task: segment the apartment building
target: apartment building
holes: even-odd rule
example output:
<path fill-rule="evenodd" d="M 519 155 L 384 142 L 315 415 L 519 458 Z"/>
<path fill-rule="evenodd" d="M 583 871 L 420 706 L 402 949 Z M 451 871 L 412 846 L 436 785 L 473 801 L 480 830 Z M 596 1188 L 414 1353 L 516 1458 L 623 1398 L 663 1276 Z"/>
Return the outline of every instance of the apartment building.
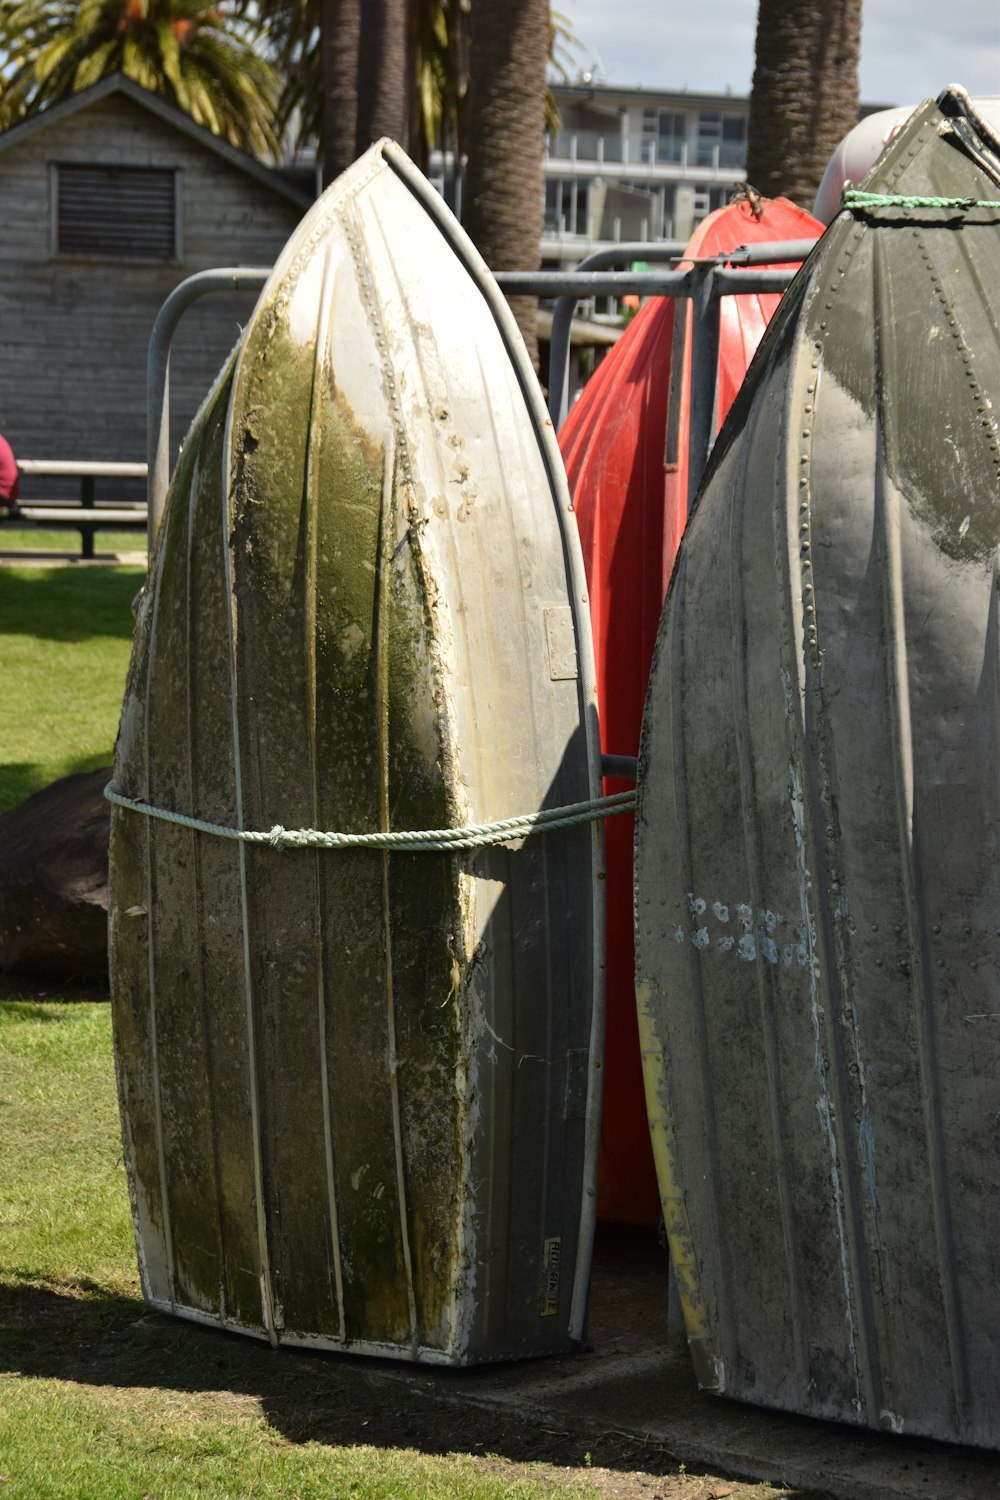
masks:
<path fill-rule="evenodd" d="M 561 129 L 546 132 L 544 167 L 546 205 L 541 255 L 546 266 L 571 266 L 595 249 L 617 242 L 687 240 L 693 228 L 714 209 L 727 202 L 745 179 L 749 100 L 745 96 L 613 87 L 597 81 L 551 87 L 561 118 Z"/>

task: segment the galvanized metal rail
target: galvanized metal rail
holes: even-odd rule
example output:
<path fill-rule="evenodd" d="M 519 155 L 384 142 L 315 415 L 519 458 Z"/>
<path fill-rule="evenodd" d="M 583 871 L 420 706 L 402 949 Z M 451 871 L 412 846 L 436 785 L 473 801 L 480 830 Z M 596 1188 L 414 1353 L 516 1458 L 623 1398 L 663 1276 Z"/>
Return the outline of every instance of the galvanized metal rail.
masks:
<path fill-rule="evenodd" d="M 557 433 L 567 415 L 569 399 L 568 385 L 570 345 L 573 315 L 577 298 L 564 294 L 557 301 L 553 314 L 549 362 L 549 411 Z M 676 262 L 683 253 L 684 245 L 676 240 L 651 245 L 640 242 L 625 243 L 594 252 L 583 260 L 577 267 L 578 274 L 601 270 L 613 265 L 638 262 L 649 264 Z"/>
<path fill-rule="evenodd" d="M 782 270 L 756 271 L 750 267 L 803 260 L 813 245 L 811 241 L 744 246 L 721 259 L 690 264 L 685 271 L 611 271 L 603 268 L 624 261 L 675 263 L 682 258 L 683 248 L 678 242 L 621 244 L 588 257 L 575 272 L 505 272 L 495 276 L 503 291 L 556 298 L 550 347 L 549 410 L 556 432 L 567 415 L 570 336 L 574 308 L 581 298 L 610 294 L 669 295 L 690 299 L 694 303 L 692 365 L 690 496 L 692 500 L 710 450 L 715 406 L 715 371 L 718 354 L 718 299 L 721 295 L 784 290 L 793 274 Z M 96 503 L 94 480 L 101 477 L 148 477 L 146 521 L 150 549 L 162 517 L 170 476 L 169 419 L 170 412 L 169 367 L 172 338 L 185 311 L 202 296 L 216 292 L 260 290 L 270 273 L 270 267 L 228 267 L 198 272 L 175 287 L 158 312 L 149 340 L 147 360 L 147 464 L 101 464 L 24 460 L 19 465 L 22 473 L 81 478 L 80 504 L 20 507 L 23 520 L 80 529 L 82 557 L 94 556 L 94 532 L 101 527 L 135 528 L 142 521 L 141 511 L 113 511 Z M 79 512 L 99 509 L 100 519 L 90 523 Z"/>
<path fill-rule="evenodd" d="M 688 502 L 693 499 L 712 445 L 719 332 L 718 299 L 724 295 L 783 291 L 793 278 L 793 271 L 754 268 L 804 260 L 812 248 L 811 240 L 742 246 L 722 258 L 690 263 L 687 270 L 635 272 L 598 269 L 592 263 L 641 259 L 647 262 L 681 260 L 683 248 L 674 243 L 619 245 L 590 257 L 576 272 L 501 272 L 495 277 L 504 293 L 525 293 L 556 299 L 550 349 L 549 412 L 557 432 L 565 418 L 568 398 L 569 332 L 575 305 L 580 298 L 611 294 L 667 295 L 689 299 L 693 304 L 691 427 Z M 239 267 L 202 271 L 180 283 L 166 300 L 156 318 L 148 345 L 147 378 L 148 531 L 151 548 L 163 513 L 170 476 L 169 427 L 169 362 L 172 337 L 182 315 L 198 298 L 213 292 L 258 289 L 265 284 L 271 268 Z"/>
<path fill-rule="evenodd" d="M 581 263 L 573 277 L 599 275 L 600 290 L 628 292 L 636 272 L 605 272 L 607 266 L 635 260 L 686 265 L 686 272 L 649 273 L 645 294 L 687 297 L 693 302 L 691 424 L 688 504 L 690 508 L 710 450 L 714 425 L 719 333 L 718 302 L 720 295 L 785 290 L 794 273 L 782 270 L 755 272 L 757 279 L 743 278 L 732 284 L 728 278 L 729 269 L 799 263 L 805 259 L 813 246 L 813 241 L 785 241 L 739 247 L 724 257 L 685 262 L 682 245 L 670 241 L 651 246 L 638 243 L 619 245 L 596 252 Z M 569 278 L 559 285 L 561 273 L 528 273 L 523 287 L 517 283 L 521 273 L 508 273 L 497 277 L 505 290 L 535 290 L 535 284 L 544 276 L 548 289 L 559 294 L 553 315 L 549 371 L 549 413 L 557 432 L 568 415 L 569 348 L 573 313 L 578 297 L 593 294 L 585 289 L 580 292 Z"/>
<path fill-rule="evenodd" d="M 150 553 L 162 517 L 170 476 L 169 426 L 169 362 L 173 335 L 184 312 L 197 300 L 210 292 L 255 290 L 261 288 L 270 274 L 270 267 L 231 267 L 206 270 L 192 275 L 175 287 L 160 308 L 151 331 L 147 357 L 147 394 L 148 536 Z"/>

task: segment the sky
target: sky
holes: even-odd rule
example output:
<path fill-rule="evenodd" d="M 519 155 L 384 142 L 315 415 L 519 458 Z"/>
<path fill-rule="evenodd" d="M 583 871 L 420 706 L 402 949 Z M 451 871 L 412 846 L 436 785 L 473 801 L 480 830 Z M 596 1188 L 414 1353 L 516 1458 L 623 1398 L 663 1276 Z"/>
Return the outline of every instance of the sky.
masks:
<path fill-rule="evenodd" d="M 693 91 L 749 93 L 752 76 L 757 0 L 578 0 L 553 0 L 553 10 L 563 13 L 582 45 L 572 76 L 596 64 L 607 85 L 671 89 L 685 87 Z M 974 95 L 1000 95 L 1000 0 L 863 0 L 863 26 L 860 71 L 861 98 L 865 103 L 915 104 L 957 82 Z"/>

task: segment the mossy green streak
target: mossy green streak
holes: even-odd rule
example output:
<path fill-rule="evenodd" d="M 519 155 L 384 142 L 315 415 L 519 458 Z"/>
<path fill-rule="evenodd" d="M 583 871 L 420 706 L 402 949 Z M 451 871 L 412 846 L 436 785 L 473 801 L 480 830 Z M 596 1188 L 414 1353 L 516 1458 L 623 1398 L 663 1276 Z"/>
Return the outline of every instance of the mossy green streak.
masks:
<path fill-rule="evenodd" d="M 228 401 L 231 438 L 228 544 L 233 598 L 234 672 L 245 826 L 262 821 L 371 831 L 388 818 L 395 827 L 445 826 L 455 820 L 443 780 L 437 701 L 420 567 L 407 539 L 397 542 L 396 499 L 385 483 L 385 457 L 361 431 L 335 388 L 315 392 L 313 351 L 279 338 L 258 349 L 252 337 L 239 370 L 207 409 L 179 467 L 162 539 L 155 606 L 157 638 L 164 665 L 192 655 L 183 621 L 201 617 L 222 583 L 223 569 L 195 579 L 189 558 L 216 554 L 223 534 L 219 428 Z M 444 1336 L 450 1281 L 439 1269 L 452 1257 L 460 1212 L 461 1141 L 455 1090 L 463 935 L 453 856 L 411 858 L 353 851 L 334 865 L 310 855 L 294 869 L 271 849 L 247 853 L 247 893 L 265 1177 L 275 1294 L 284 1328 L 340 1332 L 325 1197 L 333 1175 L 346 1336 L 407 1343 L 411 1336 L 403 1235 L 413 1260 L 420 1340 L 433 1344 Z M 221 1250 L 209 1249 L 203 1228 L 208 1203 L 171 1189 L 177 1270 L 194 1305 L 211 1307 L 218 1294 Z M 199 739 L 204 693 L 229 696 L 220 659 L 217 673 L 173 686 L 154 663 L 142 669 L 167 740 Z M 180 1007 L 161 997 L 161 1013 L 177 1016 L 160 1039 L 160 1071 L 180 1083 L 192 1073 Z M 401 1204 L 388 1076 L 392 1053 L 405 1117 Z M 204 799 L 186 764 L 167 750 L 170 799 Z M 241 915 L 234 886 L 210 915 L 230 928 L 232 951 L 239 952 Z M 198 1150 L 191 1128 L 180 1129 L 175 1098 L 167 1125 L 167 1152 Z M 153 842 L 170 843 L 174 865 L 193 856 L 190 833 L 156 831 Z M 328 1078 L 369 1080 L 365 1088 L 336 1087 L 324 1104 L 316 1049 L 324 1049 Z M 213 1095 L 225 1078 L 204 1076 L 205 1148 L 212 1138 Z M 205 496 L 188 512 L 207 468 L 214 473 L 215 503 Z M 302 410 L 319 399 L 322 419 L 305 425 Z M 333 1147 L 324 1166 L 325 1111 Z M 182 1176 L 198 1181 L 193 1159 Z"/>

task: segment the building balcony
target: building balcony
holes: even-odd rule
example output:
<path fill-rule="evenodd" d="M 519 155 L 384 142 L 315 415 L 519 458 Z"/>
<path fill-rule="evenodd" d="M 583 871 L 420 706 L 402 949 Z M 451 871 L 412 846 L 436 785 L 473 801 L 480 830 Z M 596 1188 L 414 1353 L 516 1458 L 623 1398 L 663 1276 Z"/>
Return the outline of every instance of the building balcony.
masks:
<path fill-rule="evenodd" d="M 637 138 L 622 133 L 608 134 L 584 130 L 563 129 L 545 134 L 545 160 L 561 170 L 574 166 L 593 172 L 595 167 L 665 169 L 664 175 L 675 178 L 696 173 L 715 172 L 738 177 L 746 167 L 746 142 L 688 140 L 675 137 L 644 136 Z"/>
<path fill-rule="evenodd" d="M 593 216 L 589 217 L 585 227 L 575 230 L 568 224 L 564 215 L 546 211 L 542 230 L 543 254 L 569 249 L 575 255 L 590 253 L 590 249 L 604 248 L 619 243 L 651 243 L 672 239 L 674 235 L 672 220 L 659 226 L 652 208 L 647 216 L 638 217 L 634 214 L 605 216 L 600 221 Z"/>

